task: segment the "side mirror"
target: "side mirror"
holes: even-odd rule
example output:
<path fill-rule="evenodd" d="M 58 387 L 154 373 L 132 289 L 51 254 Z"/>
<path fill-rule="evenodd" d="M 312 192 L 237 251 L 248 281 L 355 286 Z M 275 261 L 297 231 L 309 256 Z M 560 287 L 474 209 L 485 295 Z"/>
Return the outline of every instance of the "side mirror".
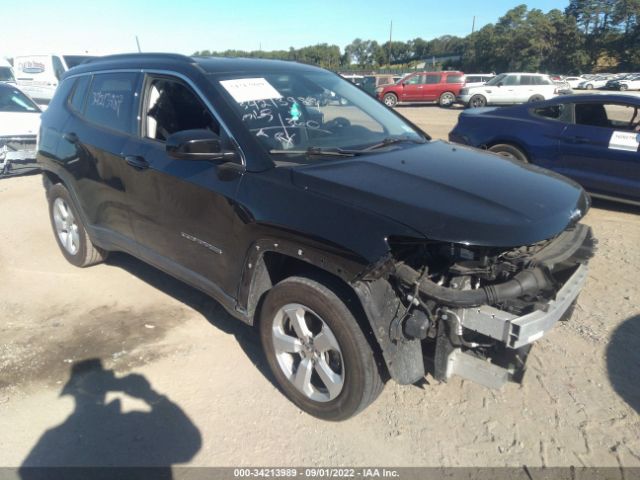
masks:
<path fill-rule="evenodd" d="M 168 155 L 176 159 L 191 160 L 210 160 L 227 162 L 236 158 L 236 153 L 232 151 L 223 150 L 220 137 L 212 131 L 205 129 L 196 129 L 192 130 L 186 130 L 177 132 L 169 136 L 166 141 L 166 151 Z"/>

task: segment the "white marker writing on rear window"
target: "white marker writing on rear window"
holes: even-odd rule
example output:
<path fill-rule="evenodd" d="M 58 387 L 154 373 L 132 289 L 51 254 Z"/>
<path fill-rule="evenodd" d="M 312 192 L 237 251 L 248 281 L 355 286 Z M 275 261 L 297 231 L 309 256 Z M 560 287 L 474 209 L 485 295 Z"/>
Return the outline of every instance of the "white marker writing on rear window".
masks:
<path fill-rule="evenodd" d="M 634 132 L 630 132 L 614 131 L 611 137 L 609 144 L 609 149 L 622 150 L 636 152 L 638 151 L 640 144 L 640 135 Z"/>
<path fill-rule="evenodd" d="M 265 78 L 246 78 L 220 81 L 220 83 L 231 95 L 237 103 L 282 98 L 282 96 Z"/>

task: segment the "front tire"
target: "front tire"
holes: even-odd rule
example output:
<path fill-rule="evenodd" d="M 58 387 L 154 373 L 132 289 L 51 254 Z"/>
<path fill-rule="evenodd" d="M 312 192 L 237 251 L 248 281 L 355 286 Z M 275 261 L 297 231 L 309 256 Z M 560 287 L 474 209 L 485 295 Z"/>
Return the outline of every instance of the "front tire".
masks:
<path fill-rule="evenodd" d="M 373 352 L 353 314 L 335 291 L 316 281 L 305 277 L 290 277 L 280 282 L 267 293 L 260 314 L 260 331 L 263 348 L 270 367 L 282 391 L 293 403 L 306 412 L 321 419 L 333 421 L 344 420 L 358 413 L 374 401 L 382 390 L 383 385 Z"/>
<path fill-rule="evenodd" d="M 538 95 L 533 95 L 533 96 L 529 98 L 528 103 L 534 103 L 544 101 L 545 99 L 542 95 L 536 94 Z"/>
<path fill-rule="evenodd" d="M 485 107 L 487 103 L 486 98 L 482 95 L 477 94 L 477 95 L 472 96 L 469 102 L 469 108 L 478 108 Z"/>
<path fill-rule="evenodd" d="M 449 92 L 444 92 L 440 97 L 438 102 L 440 107 L 444 108 L 448 108 L 452 106 L 455 101 L 455 97 L 453 93 Z"/>
<path fill-rule="evenodd" d="M 64 257 L 72 264 L 79 267 L 85 267 L 101 262 L 106 258 L 108 253 L 94 245 L 88 235 L 78 211 L 75 206 L 68 191 L 62 184 L 58 183 L 47 189 L 47 195 L 51 223 L 57 243 Z"/>
<path fill-rule="evenodd" d="M 624 84 L 622 84 L 619 86 L 619 90 L 622 91 L 626 91 L 628 90 L 628 86 Z"/>
<path fill-rule="evenodd" d="M 591 90 L 595 87 L 591 84 L 587 84 L 585 88 L 588 90 Z"/>
<path fill-rule="evenodd" d="M 509 144 L 498 144 L 487 149 L 492 152 L 511 159 L 516 160 L 523 163 L 528 163 L 528 159 L 525 153 L 517 147 Z"/>
<path fill-rule="evenodd" d="M 387 106 L 391 108 L 395 107 L 398 103 L 398 99 L 396 95 L 392 93 L 388 93 L 384 95 L 383 99 L 383 103 Z"/>

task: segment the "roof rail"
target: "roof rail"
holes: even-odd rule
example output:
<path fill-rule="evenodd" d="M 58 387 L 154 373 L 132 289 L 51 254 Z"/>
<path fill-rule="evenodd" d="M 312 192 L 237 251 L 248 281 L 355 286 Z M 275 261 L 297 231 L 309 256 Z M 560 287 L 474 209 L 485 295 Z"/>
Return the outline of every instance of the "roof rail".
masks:
<path fill-rule="evenodd" d="M 128 53 L 100 56 L 84 62 L 82 63 L 92 63 L 116 60 L 130 60 L 134 59 L 141 60 L 171 60 L 192 63 L 193 59 L 185 55 L 172 53 L 146 53 Z"/>

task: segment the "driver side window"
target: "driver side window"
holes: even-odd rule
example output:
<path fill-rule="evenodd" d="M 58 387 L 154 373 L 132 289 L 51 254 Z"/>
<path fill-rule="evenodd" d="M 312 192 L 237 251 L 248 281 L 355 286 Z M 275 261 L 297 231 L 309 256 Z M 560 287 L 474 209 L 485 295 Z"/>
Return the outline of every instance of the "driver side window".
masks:
<path fill-rule="evenodd" d="M 208 109 L 194 92 L 187 86 L 180 81 L 159 77 L 150 79 L 147 85 L 144 109 L 144 115 L 145 137 L 164 142 L 171 134 L 181 131 L 195 129 L 208 129 L 220 136 L 220 126 Z"/>
<path fill-rule="evenodd" d="M 408 85 L 412 85 L 423 84 L 425 83 L 424 76 L 425 75 L 415 75 L 406 80 L 404 83 Z"/>

